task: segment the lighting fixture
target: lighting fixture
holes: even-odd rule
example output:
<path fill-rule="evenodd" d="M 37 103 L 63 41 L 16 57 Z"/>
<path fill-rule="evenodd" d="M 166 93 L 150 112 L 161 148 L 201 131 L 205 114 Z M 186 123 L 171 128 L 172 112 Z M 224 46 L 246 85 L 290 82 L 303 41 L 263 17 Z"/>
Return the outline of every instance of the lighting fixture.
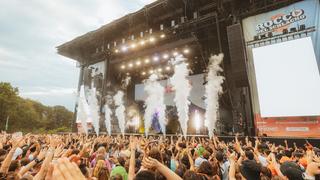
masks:
<path fill-rule="evenodd" d="M 125 69 L 125 65 L 121 65 L 121 69 Z"/>
<path fill-rule="evenodd" d="M 154 56 L 153 59 L 153 61 L 157 62 L 158 60 L 159 62 L 159 57 L 158 56 Z"/>
<path fill-rule="evenodd" d="M 139 61 L 136 61 L 136 65 L 139 66 L 141 65 L 141 61 L 137 60 Z"/>
<path fill-rule="evenodd" d="M 132 68 L 133 66 L 132 62 L 131 64 L 130 62 L 128 65 L 129 68 Z"/>
<path fill-rule="evenodd" d="M 155 72 L 153 70 L 149 70 L 149 74 L 153 74 Z"/>
<path fill-rule="evenodd" d="M 158 72 L 162 72 L 162 68 L 158 68 Z"/>
<path fill-rule="evenodd" d="M 115 53 L 119 53 L 119 50 L 117 49 L 115 49 Z"/>
<path fill-rule="evenodd" d="M 184 55 L 185 54 L 187 54 L 191 51 L 190 50 L 186 48 L 186 49 L 183 50 Z"/>
<path fill-rule="evenodd" d="M 173 56 L 177 56 L 178 54 L 178 52 L 174 51 L 173 54 Z"/>
<path fill-rule="evenodd" d="M 168 71 L 171 69 L 170 66 L 166 66 L 168 67 L 164 68 Z"/>
<path fill-rule="evenodd" d="M 154 37 L 150 37 L 149 40 L 150 42 L 154 42 L 155 40 L 155 38 Z"/>
<path fill-rule="evenodd" d="M 131 47 L 133 50 L 136 46 L 136 45 L 135 43 L 131 44 L 130 48 Z"/>
<path fill-rule="evenodd" d="M 126 46 L 122 46 L 121 49 L 123 52 L 127 51 L 128 49 L 128 47 Z"/>
<path fill-rule="evenodd" d="M 140 74 L 145 75 L 146 75 L 146 71 L 145 73 L 144 71 Z"/>
<path fill-rule="evenodd" d="M 163 57 L 164 59 L 168 59 L 169 57 L 169 55 L 168 54 L 164 54 Z"/>
<path fill-rule="evenodd" d="M 165 34 L 161 34 L 160 37 L 161 38 L 165 38 Z"/>
<path fill-rule="evenodd" d="M 143 46 L 145 43 L 144 39 L 143 41 L 142 39 L 140 42 L 140 46 L 141 44 Z"/>
<path fill-rule="evenodd" d="M 151 61 L 147 58 L 147 60 L 146 58 L 144 62 L 147 64 Z"/>

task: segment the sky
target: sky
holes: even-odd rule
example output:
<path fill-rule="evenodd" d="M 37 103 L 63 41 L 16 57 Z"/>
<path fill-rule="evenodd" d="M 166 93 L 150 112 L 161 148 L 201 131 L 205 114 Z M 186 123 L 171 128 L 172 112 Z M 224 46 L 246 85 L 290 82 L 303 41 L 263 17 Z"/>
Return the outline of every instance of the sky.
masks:
<path fill-rule="evenodd" d="M 30 0 L 26 1 L 22 0 L 1 0 L 0 3 L 1 10 L 0 15 L 0 82 L 10 82 L 14 87 L 18 87 L 20 96 L 38 101 L 46 105 L 62 105 L 73 111 L 76 99 L 79 71 L 74 60 L 58 55 L 55 47 L 71 40 L 76 37 L 98 28 L 110 22 L 127 14 L 138 10 L 145 5 L 155 0 Z"/>

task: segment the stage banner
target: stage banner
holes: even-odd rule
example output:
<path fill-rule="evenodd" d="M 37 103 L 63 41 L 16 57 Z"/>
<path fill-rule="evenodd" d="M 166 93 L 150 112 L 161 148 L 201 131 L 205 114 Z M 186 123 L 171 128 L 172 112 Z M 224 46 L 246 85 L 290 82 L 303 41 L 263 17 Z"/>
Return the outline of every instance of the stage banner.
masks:
<path fill-rule="evenodd" d="M 298 32 L 301 27 L 307 29 L 314 29 L 316 31 L 301 35 L 305 37 L 307 36 L 311 37 L 312 42 L 319 70 L 320 64 L 320 35 L 319 31 L 320 27 L 320 9 L 319 0 L 308 0 L 295 3 L 285 7 L 258 15 L 248 17 L 242 20 L 242 25 L 244 37 L 246 45 L 247 63 L 247 70 L 251 93 L 252 104 L 257 132 L 259 134 L 265 134 L 269 136 L 284 136 L 307 137 L 320 137 L 320 116 L 298 117 L 261 117 L 258 92 L 252 48 L 257 48 L 253 45 L 248 45 L 247 42 L 256 40 L 255 37 L 263 35 L 267 37 L 269 32 L 274 36 L 283 34 L 283 30 L 286 29 L 290 32 L 290 28 L 295 28 Z M 292 39 L 287 38 L 286 41 L 302 37 L 292 37 Z M 270 69 L 270 73 L 272 73 L 272 69 Z M 279 42 L 275 41 L 273 44 Z M 257 46 L 264 46 L 265 44 Z M 301 51 L 305 51 L 302 48 Z"/>

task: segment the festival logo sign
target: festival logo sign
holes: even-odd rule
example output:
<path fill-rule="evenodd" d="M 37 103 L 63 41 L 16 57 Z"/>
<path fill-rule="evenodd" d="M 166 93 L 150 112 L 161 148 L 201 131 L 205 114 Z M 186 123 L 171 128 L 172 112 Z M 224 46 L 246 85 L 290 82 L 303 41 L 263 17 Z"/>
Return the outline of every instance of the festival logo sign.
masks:
<path fill-rule="evenodd" d="M 294 9 L 296 10 L 292 10 L 290 13 L 286 14 L 280 13 L 273 16 L 269 20 L 259 24 L 256 27 L 256 31 L 258 34 L 262 34 L 268 32 L 282 32 L 282 30 L 288 28 L 289 25 L 296 22 L 297 22 L 307 18 L 303 9 Z"/>

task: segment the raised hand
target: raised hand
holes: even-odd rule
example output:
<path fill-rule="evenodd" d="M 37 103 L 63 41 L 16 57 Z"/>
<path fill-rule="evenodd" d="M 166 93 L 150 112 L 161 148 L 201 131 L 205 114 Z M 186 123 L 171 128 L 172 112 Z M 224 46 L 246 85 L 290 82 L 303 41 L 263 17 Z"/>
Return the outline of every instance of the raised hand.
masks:
<path fill-rule="evenodd" d="M 71 163 L 67 158 L 60 158 L 54 166 L 53 172 L 52 179 L 67 180 L 85 180 L 85 178 L 78 167 L 75 163 Z"/>

